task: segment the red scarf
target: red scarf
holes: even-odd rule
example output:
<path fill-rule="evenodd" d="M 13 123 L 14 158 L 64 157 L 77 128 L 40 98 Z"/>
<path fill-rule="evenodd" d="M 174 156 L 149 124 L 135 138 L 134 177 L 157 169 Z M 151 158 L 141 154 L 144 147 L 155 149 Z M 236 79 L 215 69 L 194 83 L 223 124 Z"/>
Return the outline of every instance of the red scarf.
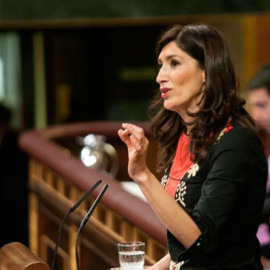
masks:
<path fill-rule="evenodd" d="M 178 186 L 182 179 L 193 163 L 191 160 L 191 154 L 188 148 L 189 140 L 189 136 L 187 136 L 183 131 L 179 139 L 178 143 L 174 160 L 171 168 L 170 173 L 168 180 L 166 184 L 165 190 L 174 198 L 176 190 Z"/>

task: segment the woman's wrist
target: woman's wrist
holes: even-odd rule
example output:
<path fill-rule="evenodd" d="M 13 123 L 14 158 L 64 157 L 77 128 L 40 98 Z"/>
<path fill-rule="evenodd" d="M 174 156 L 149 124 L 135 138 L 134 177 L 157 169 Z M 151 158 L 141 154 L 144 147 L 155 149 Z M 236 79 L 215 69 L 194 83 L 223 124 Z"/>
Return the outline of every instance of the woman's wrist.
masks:
<path fill-rule="evenodd" d="M 142 184 L 147 183 L 150 179 L 152 174 L 148 168 L 146 169 L 135 176 L 134 176 L 133 180 L 138 184 Z"/>
<path fill-rule="evenodd" d="M 157 266 L 159 265 L 155 265 L 151 266 L 149 270 L 162 270 Z"/>
<path fill-rule="evenodd" d="M 162 269 L 159 265 L 158 263 L 157 263 L 153 265 L 148 269 L 151 270 L 162 270 Z M 167 267 L 167 269 L 168 269 L 168 268 Z"/>

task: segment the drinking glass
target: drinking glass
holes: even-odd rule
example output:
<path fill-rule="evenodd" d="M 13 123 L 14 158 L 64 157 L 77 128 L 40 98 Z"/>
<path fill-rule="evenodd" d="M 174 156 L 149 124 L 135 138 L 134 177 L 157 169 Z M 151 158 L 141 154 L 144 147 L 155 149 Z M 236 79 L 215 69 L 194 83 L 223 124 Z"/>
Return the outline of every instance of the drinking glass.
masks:
<path fill-rule="evenodd" d="M 119 261 L 121 269 L 128 270 L 140 270 L 144 269 L 144 262 L 145 248 L 145 244 L 144 242 L 136 241 L 131 241 L 133 242 L 118 243 L 118 247 Z"/>

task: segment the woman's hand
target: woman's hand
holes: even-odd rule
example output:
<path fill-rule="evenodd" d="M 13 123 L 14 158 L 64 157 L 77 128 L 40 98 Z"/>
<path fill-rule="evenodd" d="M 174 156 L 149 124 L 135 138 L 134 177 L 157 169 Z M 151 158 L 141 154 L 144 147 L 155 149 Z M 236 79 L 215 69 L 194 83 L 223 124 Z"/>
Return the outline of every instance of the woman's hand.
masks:
<path fill-rule="evenodd" d="M 158 270 L 158 267 L 157 269 L 155 265 L 152 266 L 148 268 L 146 269 L 148 270 Z"/>
<path fill-rule="evenodd" d="M 122 141 L 127 145 L 129 162 L 128 165 L 128 171 L 129 175 L 134 181 L 139 182 L 144 180 L 146 176 L 149 172 L 149 170 L 146 164 L 146 160 L 148 147 L 149 143 L 148 139 L 145 137 L 144 130 L 136 125 L 124 123 L 121 128 L 118 132 L 118 134 Z"/>
<path fill-rule="evenodd" d="M 155 264 L 149 268 L 146 269 L 148 270 L 167 270 L 169 269 L 170 261 L 171 258 L 169 253 L 162 258 Z"/>

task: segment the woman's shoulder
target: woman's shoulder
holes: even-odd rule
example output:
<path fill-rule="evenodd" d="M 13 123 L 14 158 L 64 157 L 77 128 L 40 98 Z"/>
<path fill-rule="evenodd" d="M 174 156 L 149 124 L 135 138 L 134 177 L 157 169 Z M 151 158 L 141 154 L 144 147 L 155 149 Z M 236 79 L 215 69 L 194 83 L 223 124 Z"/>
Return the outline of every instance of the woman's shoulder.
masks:
<path fill-rule="evenodd" d="M 212 151 L 210 151 L 209 160 L 210 165 L 217 164 L 224 164 L 232 171 L 243 171 L 244 174 L 249 174 L 249 178 L 256 175 L 256 179 L 259 178 L 263 181 L 265 181 L 267 174 L 267 161 L 263 146 L 258 136 L 253 131 L 248 128 L 243 126 L 236 122 L 232 122 L 230 129 L 227 129 L 217 142 L 213 146 Z"/>
<path fill-rule="evenodd" d="M 225 126 L 223 130 L 221 131 L 213 148 L 215 150 L 213 151 L 233 150 L 234 152 L 239 151 L 246 154 L 250 153 L 254 155 L 260 154 L 265 158 L 263 146 L 259 138 L 255 132 L 248 128 L 241 125 L 235 121 L 232 121 L 229 125 Z"/>
<path fill-rule="evenodd" d="M 252 141 L 252 142 L 256 143 L 261 144 L 259 138 L 255 132 L 248 128 L 241 125 L 235 121 L 232 121 L 226 125 L 221 131 L 217 139 L 217 143 L 219 141 L 224 144 L 229 143 L 240 145 L 248 143 Z"/>

